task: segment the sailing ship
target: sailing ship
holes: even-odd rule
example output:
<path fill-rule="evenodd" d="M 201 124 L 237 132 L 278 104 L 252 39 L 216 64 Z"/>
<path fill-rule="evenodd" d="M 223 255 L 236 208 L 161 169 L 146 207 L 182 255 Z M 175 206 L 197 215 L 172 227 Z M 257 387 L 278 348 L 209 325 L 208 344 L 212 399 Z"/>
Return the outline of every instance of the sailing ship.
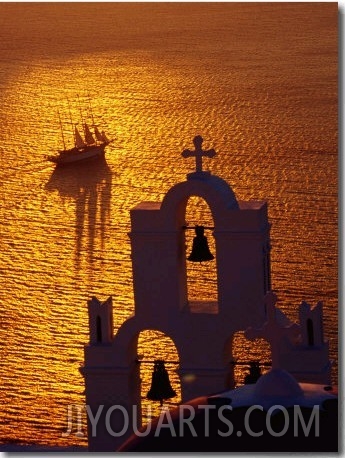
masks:
<path fill-rule="evenodd" d="M 103 158 L 105 155 L 105 148 L 112 140 L 108 139 L 104 131 L 100 132 L 96 125 L 93 123 L 93 133 L 91 130 L 89 125 L 85 122 L 83 122 L 83 130 L 84 136 L 81 135 L 77 126 L 79 124 L 74 124 L 73 134 L 74 142 L 74 146 L 71 148 L 66 148 L 65 138 L 64 137 L 60 113 L 58 113 L 59 117 L 64 150 L 59 150 L 57 155 L 49 156 L 46 158 L 50 161 L 58 165 L 65 165 L 87 161 L 92 159 Z"/>

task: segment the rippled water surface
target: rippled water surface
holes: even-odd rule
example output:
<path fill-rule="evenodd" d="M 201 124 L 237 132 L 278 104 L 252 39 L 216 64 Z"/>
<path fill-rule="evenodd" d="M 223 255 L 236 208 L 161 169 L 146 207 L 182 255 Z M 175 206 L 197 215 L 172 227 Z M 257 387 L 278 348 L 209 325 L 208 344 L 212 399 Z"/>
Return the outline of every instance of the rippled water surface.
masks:
<path fill-rule="evenodd" d="M 53 445 L 86 445 L 85 437 L 61 436 L 66 425 L 67 405 L 84 403 L 84 385 L 78 368 L 83 364 L 83 346 L 88 340 L 87 300 L 94 295 L 102 300 L 113 295 L 116 330 L 134 310 L 129 239 L 129 210 L 143 200 L 161 200 L 169 188 L 193 170 L 193 160 L 181 159 L 181 150 L 191 147 L 194 135 L 203 134 L 206 148 L 215 148 L 218 155 L 205 166 L 229 182 L 239 200 L 261 199 L 268 200 L 272 242 L 272 282 L 281 307 L 292 320 L 297 320 L 297 308 L 302 299 L 312 304 L 324 300 L 325 333 L 330 342 L 331 357 L 337 362 L 337 3 L 277 4 L 188 3 L 120 4 L 1 3 L 0 8 L 0 124 L 0 306 L 1 310 L 0 351 L 1 441 L 19 441 Z M 69 170 L 55 170 L 45 157 L 62 147 L 58 108 L 62 116 L 66 141 L 70 141 L 69 122 L 88 115 L 88 93 L 91 98 L 95 120 L 115 141 L 107 148 L 106 163 Z M 146 331 L 141 337 L 138 351 L 146 357 L 159 356 L 174 363 L 177 354 L 170 340 Z M 189 269 L 191 295 L 213 296 L 215 287 L 212 272 Z M 252 356 L 268 362 L 267 346 L 255 347 L 238 335 L 233 356 L 240 361 Z M 210 221 L 209 211 L 198 199 L 190 199 L 187 218 L 190 224 Z M 142 365 L 143 395 L 148 388 L 151 366 Z M 176 364 L 167 364 L 175 389 L 179 392 Z M 240 384 L 243 376 L 240 368 L 235 370 Z M 333 376 L 336 382 L 336 363 Z"/>

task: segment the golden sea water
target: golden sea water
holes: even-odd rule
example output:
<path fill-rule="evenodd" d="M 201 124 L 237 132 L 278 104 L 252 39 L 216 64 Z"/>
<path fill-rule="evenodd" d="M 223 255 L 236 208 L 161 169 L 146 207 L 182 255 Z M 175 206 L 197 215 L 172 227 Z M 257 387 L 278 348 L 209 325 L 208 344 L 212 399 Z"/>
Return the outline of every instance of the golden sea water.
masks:
<path fill-rule="evenodd" d="M 205 167 L 229 182 L 239 200 L 268 200 L 272 250 L 272 285 L 279 298 L 278 306 L 295 322 L 299 303 L 324 301 L 325 330 L 334 364 L 333 381 L 337 380 L 337 3 L 184 3 L 69 3 L 0 3 L 0 320 L 0 399 L 2 410 L 0 421 L 0 441 L 63 445 L 86 445 L 86 438 L 62 434 L 67 427 L 67 405 L 84 403 L 84 387 L 79 368 L 83 363 L 83 347 L 88 341 L 87 301 L 94 295 L 101 300 L 113 295 L 115 331 L 134 311 L 129 237 L 131 208 L 143 200 L 160 201 L 172 185 L 183 180 L 193 168 L 195 161 L 182 159 L 181 151 L 191 147 L 195 134 L 204 136 L 204 147 L 216 149 L 217 157 L 205 160 Z M 88 93 L 91 100 L 95 121 L 115 141 L 107 148 L 106 163 L 57 171 L 45 158 L 62 147 L 58 109 L 61 113 L 66 142 L 71 140 L 69 121 L 88 115 Z M 175 372 L 177 353 L 169 338 L 146 332 L 141 335 L 138 351 L 146 360 L 159 356 L 168 361 L 167 367 L 174 387 L 179 395 L 179 381 Z M 215 292 L 212 267 L 188 267 L 190 296 L 212 299 Z M 246 342 L 240 333 L 235 339 L 233 358 L 242 362 L 254 357 L 269 363 L 268 346 Z M 201 200 L 191 198 L 186 219 L 191 224 L 212 224 L 209 211 Z M 143 397 L 149 388 L 151 365 L 142 364 Z M 236 366 L 237 383 L 243 382 L 243 368 Z"/>

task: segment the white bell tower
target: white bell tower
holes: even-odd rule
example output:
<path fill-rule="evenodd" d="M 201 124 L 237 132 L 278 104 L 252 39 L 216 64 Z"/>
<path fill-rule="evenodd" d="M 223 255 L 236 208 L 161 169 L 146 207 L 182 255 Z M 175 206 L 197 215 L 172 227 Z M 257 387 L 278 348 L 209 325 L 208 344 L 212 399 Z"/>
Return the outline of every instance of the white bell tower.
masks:
<path fill-rule="evenodd" d="M 94 306 L 90 321 L 90 344 L 85 347 L 85 365 L 82 369 L 86 386 L 86 403 L 93 406 L 93 412 L 100 405 L 120 404 L 127 410 L 132 424 L 132 406 L 140 403 L 140 383 L 138 367 L 135 363 L 137 356 L 137 339 L 141 331 L 149 329 L 162 331 L 173 340 L 179 355 L 179 371 L 183 401 L 233 387 L 232 340 L 235 332 L 259 326 L 267 319 L 264 301 L 265 293 L 270 290 L 270 226 L 267 213 L 267 203 L 263 201 L 238 201 L 228 182 L 202 169 L 202 158 L 215 156 L 215 150 L 202 150 L 203 138 L 198 136 L 193 139 L 195 150 L 185 150 L 182 154 L 184 158 L 195 157 L 197 170 L 187 175 L 186 181 L 177 184 L 168 191 L 162 202 L 141 202 L 131 210 L 131 240 L 135 314 L 121 326 L 118 332 L 110 341 L 102 336 L 111 336 L 106 326 L 112 319 L 106 307 Z M 209 314 L 206 303 L 205 311 L 196 313 L 188 301 L 185 240 L 185 213 L 188 200 L 191 196 L 202 197 L 207 203 L 213 215 L 216 252 L 215 257 L 217 274 L 218 314 Z M 126 436 L 117 437 L 107 432 L 105 417 L 97 433 L 94 437 L 89 427 L 89 451 L 114 451 Z M 114 417 L 112 425 L 114 431 L 122 430 L 121 415 L 118 420 Z"/>
<path fill-rule="evenodd" d="M 265 316 L 262 306 L 264 294 L 270 289 L 269 242 L 269 225 L 267 215 L 267 203 L 262 201 L 238 202 L 230 186 L 222 179 L 202 169 L 201 156 L 214 157 L 214 150 L 206 151 L 201 150 L 202 138 L 199 136 L 194 139 L 195 151 L 186 150 L 182 153 L 184 157 L 196 156 L 196 171 L 187 175 L 187 180 L 172 187 L 167 193 L 162 202 L 142 202 L 131 210 L 132 229 L 130 235 L 132 247 L 133 278 L 136 316 L 151 320 L 159 325 L 171 319 L 171 315 L 175 317 L 188 312 L 185 240 L 185 213 L 188 199 L 192 196 L 198 196 L 204 199 L 210 207 L 214 222 L 214 234 L 216 245 L 217 283 L 220 321 L 224 321 L 235 330 L 243 329 L 254 323 L 261 323 Z"/>

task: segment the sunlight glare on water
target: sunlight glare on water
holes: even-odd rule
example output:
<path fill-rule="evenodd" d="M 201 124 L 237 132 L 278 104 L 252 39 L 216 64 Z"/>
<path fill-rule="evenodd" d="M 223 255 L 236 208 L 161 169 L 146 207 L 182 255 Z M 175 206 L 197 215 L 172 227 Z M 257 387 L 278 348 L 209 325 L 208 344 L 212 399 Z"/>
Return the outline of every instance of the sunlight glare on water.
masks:
<path fill-rule="evenodd" d="M 0 219 L 1 255 L 0 259 L 1 355 L 1 440 L 52 445 L 86 445 L 86 437 L 64 436 L 68 404 L 84 404 L 84 382 L 78 368 L 83 364 L 83 347 L 88 341 L 87 301 L 94 295 L 101 300 L 113 295 L 115 332 L 134 310 L 129 236 L 130 226 L 129 210 L 142 201 L 161 201 L 170 187 L 183 180 L 194 167 L 193 159 L 183 159 L 180 152 L 191 147 L 194 135 L 202 134 L 205 147 L 217 150 L 215 159 L 205 159 L 205 167 L 229 182 L 239 200 L 267 200 L 272 231 L 272 282 L 279 299 L 278 306 L 293 320 L 297 320 L 297 307 L 303 299 L 314 305 L 320 300 L 324 301 L 325 333 L 330 342 L 331 359 L 337 359 L 337 3 L 281 4 L 193 4 L 157 4 L 1 3 L 0 8 L 0 125 Z M 59 118 L 60 111 L 66 143 L 72 141 L 70 123 L 81 122 L 81 114 L 90 120 L 89 99 L 95 122 L 114 142 L 107 147 L 106 163 L 87 165 L 74 170 L 56 170 L 45 158 L 63 147 Z M 155 354 L 172 363 L 179 357 L 169 338 L 146 331 L 140 336 L 138 351 L 151 360 Z M 214 269 L 189 265 L 189 293 L 192 298 L 215 294 Z M 234 359 L 247 361 L 251 356 L 269 363 L 268 345 L 254 345 L 239 336 L 235 337 Z M 190 199 L 186 220 L 192 224 L 213 225 L 209 210 L 202 201 Z M 181 399 L 176 363 L 166 364 L 177 396 L 170 401 L 174 405 Z M 142 363 L 143 397 L 149 386 L 152 367 Z M 239 383 L 243 383 L 243 369 L 235 368 Z M 214 254 L 212 232 L 206 234 Z M 186 242 L 190 250 L 193 235 L 191 231 Z M 102 27 L 94 26 L 101 19 Z M 336 383 L 336 363 L 333 378 Z"/>

